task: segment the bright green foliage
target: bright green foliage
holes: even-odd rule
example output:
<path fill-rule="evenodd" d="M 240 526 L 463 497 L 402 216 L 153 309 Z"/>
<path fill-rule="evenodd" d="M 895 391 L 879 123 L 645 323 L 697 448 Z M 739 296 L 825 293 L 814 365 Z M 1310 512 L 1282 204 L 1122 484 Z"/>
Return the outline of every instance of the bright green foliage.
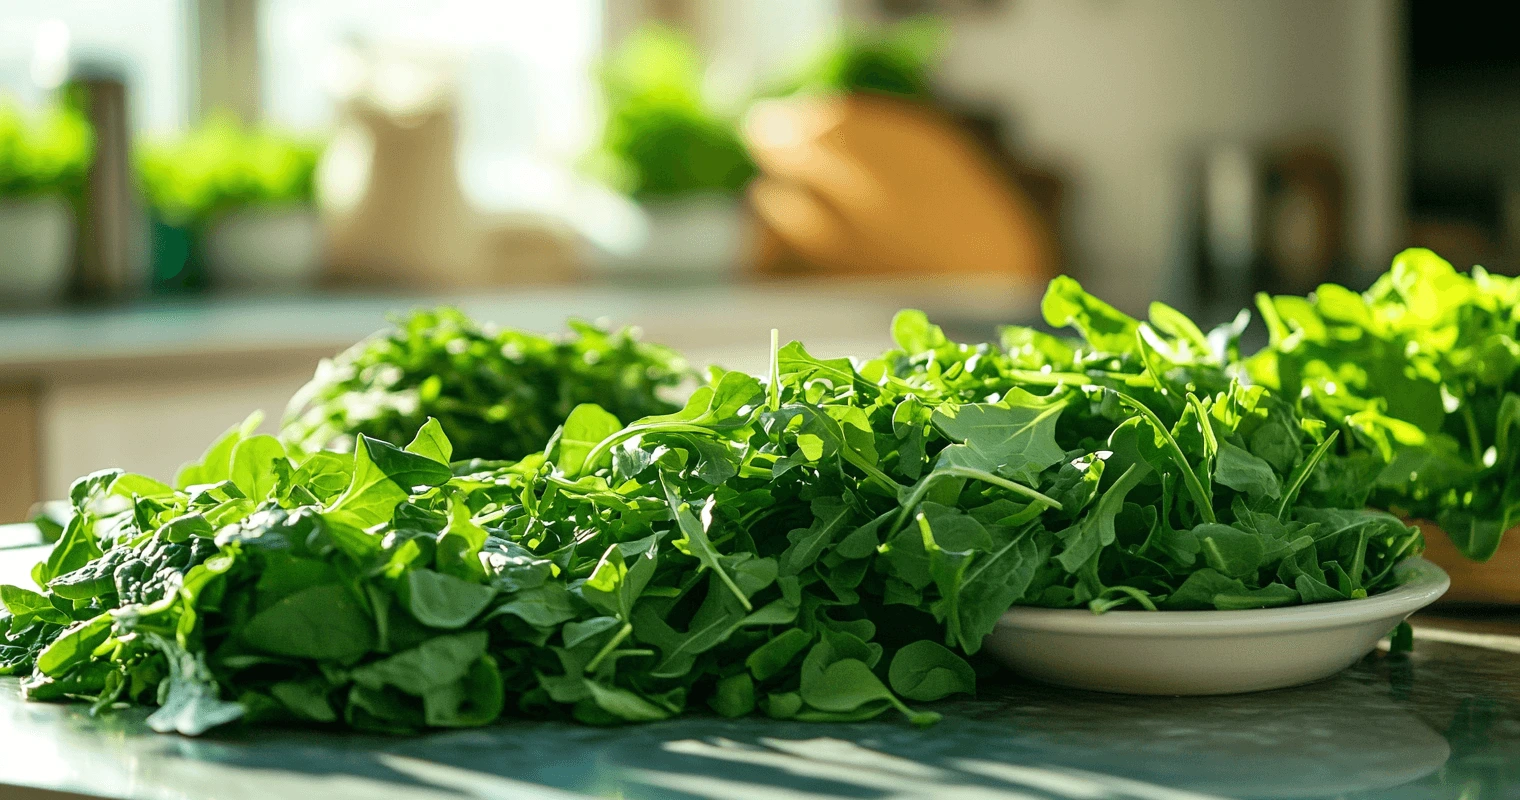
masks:
<path fill-rule="evenodd" d="M 543 450 L 551 435 L 578 404 L 595 402 L 623 420 L 675 410 L 661 395 L 689 378 L 685 360 L 667 348 L 639 342 L 630 330 L 611 332 L 573 320 L 569 337 L 552 338 L 510 329 L 496 330 L 476 323 L 454 309 L 418 311 L 319 366 L 315 378 L 292 398 L 281 437 L 297 451 L 314 452 L 330 446 L 350 451 L 359 433 L 400 447 L 412 440 L 428 417 L 436 419 L 446 440 L 452 443 L 451 459 L 517 459 Z M 566 434 L 575 439 L 585 426 L 578 423 Z"/>
<path fill-rule="evenodd" d="M 797 720 L 862 720 L 895 710 L 917 725 L 939 717 L 904 704 L 975 692 L 975 673 L 967 661 L 1011 604 L 1082 608 L 1251 608 L 1362 597 L 1390 586 L 1394 563 L 1421 550 L 1419 534 L 1388 514 L 1338 504 L 1323 485 L 1336 436 L 1263 388 L 1242 386 L 1225 366 L 1235 328 L 1204 335 L 1162 306 L 1154 325 L 1129 319 L 1065 281 L 1054 286 L 1046 315 L 1071 320 L 1106 344 L 1010 329 L 1006 347 L 952 343 L 919 312 L 901 312 L 891 329 L 899 346 L 870 361 L 813 358 L 799 342 L 773 349 L 772 381 L 720 370 L 680 408 L 623 422 L 615 390 L 545 370 L 609 406 L 565 406 L 566 395 L 490 421 L 506 425 L 523 417 L 566 420 L 541 451 L 512 462 L 468 461 L 474 427 L 446 419 L 388 418 L 382 439 L 360 434 L 352 454 L 287 452 L 244 425 L 220 439 L 177 489 L 114 471 L 81 478 L 71 496 L 77 514 L 36 576 L 41 591 L 6 588 L 0 628 L 0 669 L 25 674 L 29 696 L 163 703 L 152 724 L 191 735 L 233 719 L 338 724 L 383 733 L 484 724 L 505 715 L 573 718 L 591 724 L 659 720 L 696 708 Z M 435 335 L 424 316 L 414 330 L 362 346 L 345 362 L 364 380 L 403 361 L 392 352 L 450 353 L 449 340 L 481 345 L 479 370 L 444 363 L 438 372 L 470 377 L 520 368 L 494 339 Z M 457 410 L 468 389 L 415 395 L 425 409 Z M 641 383 L 650 387 L 650 357 L 633 349 Z"/>
<path fill-rule="evenodd" d="M 1271 337 L 1270 346 L 1247 361 L 1252 380 L 1298 399 L 1303 411 L 1343 431 L 1350 450 L 1337 469 L 1315 477 L 1309 489 L 1338 494 L 1345 505 L 1364 498 L 1373 505 L 1437 521 L 1466 555 L 1482 561 L 1492 555 L 1504 530 L 1520 521 L 1520 439 L 1516 438 L 1520 406 L 1520 282 L 1476 268 L 1464 275 L 1429 250 L 1413 249 L 1399 254 L 1390 270 L 1362 295 L 1327 284 L 1308 297 L 1258 297 L 1258 304 Z"/>
<path fill-rule="evenodd" d="M 141 185 L 151 205 L 166 221 L 176 225 L 204 224 L 217 212 L 248 206 L 285 206 L 310 204 L 314 197 L 314 174 L 322 148 L 319 143 L 270 130 L 245 130 L 230 116 L 216 115 L 184 137 L 174 140 L 152 141 L 141 144 L 134 155 Z"/>
<path fill-rule="evenodd" d="M 654 25 L 634 32 L 599 70 L 607 113 L 600 146 L 587 158 L 587 168 L 614 187 L 638 199 L 666 199 L 698 193 L 738 194 L 755 174 L 755 167 L 739 138 L 735 124 L 715 111 L 703 96 L 703 70 L 694 45 L 680 32 Z"/>
<path fill-rule="evenodd" d="M 5 97 L 0 97 L 0 198 L 42 194 L 52 192 L 71 193 L 81 189 L 93 156 L 93 134 L 87 121 L 79 111 L 65 107 L 54 107 L 35 115 L 25 113 Z"/>
<path fill-rule="evenodd" d="M 798 74 L 790 77 L 777 88 L 776 94 L 803 92 L 872 93 L 920 100 L 929 99 L 931 91 L 930 75 L 942 52 L 948 37 L 946 27 L 942 21 L 927 16 L 904 20 L 880 29 L 857 29 L 843 32 Z"/>

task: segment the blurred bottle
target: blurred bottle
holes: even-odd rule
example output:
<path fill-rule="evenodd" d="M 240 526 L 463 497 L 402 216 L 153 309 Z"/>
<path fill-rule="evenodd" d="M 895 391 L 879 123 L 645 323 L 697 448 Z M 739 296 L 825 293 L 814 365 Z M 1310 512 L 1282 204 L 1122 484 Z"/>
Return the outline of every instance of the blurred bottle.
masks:
<path fill-rule="evenodd" d="M 108 64 L 86 63 L 77 65 L 67 90 L 69 98 L 86 116 L 94 132 L 95 154 L 76 213 L 78 228 L 72 280 L 73 293 L 79 298 L 99 301 L 120 299 L 135 294 L 146 284 L 142 260 L 143 235 L 140 214 L 136 201 L 131 167 L 131 131 L 128 113 L 128 89 L 123 70 Z"/>

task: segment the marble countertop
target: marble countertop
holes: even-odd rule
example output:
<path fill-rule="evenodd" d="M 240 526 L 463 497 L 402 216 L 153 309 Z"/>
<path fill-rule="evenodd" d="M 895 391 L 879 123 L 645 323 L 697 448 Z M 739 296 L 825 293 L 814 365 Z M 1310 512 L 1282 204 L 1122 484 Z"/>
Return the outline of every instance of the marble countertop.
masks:
<path fill-rule="evenodd" d="M 1373 654 L 1334 679 L 1288 690 L 1212 698 L 1141 698 L 1059 689 L 1009 679 L 993 682 L 978 699 L 936 704 L 946 719 L 921 731 L 893 718 L 862 724 L 815 724 L 696 716 L 662 723 L 603 729 L 561 723 L 511 722 L 484 729 L 395 738 L 296 729 L 240 729 L 195 739 L 149 733 L 141 708 L 90 718 L 85 707 L 22 702 L 13 679 L 0 679 L 0 797 L 8 785 L 110 798 L 235 800 L 284 797 L 395 800 L 458 798 L 755 798 L 759 800 L 847 798 L 1202 800 L 1206 798 L 1344 798 L 1348 800 L 1474 800 L 1520 794 L 1520 635 L 1520 617 L 1480 619 L 1417 617 L 1413 655 Z M 0 550 L 0 583 L 36 556 L 36 548 Z"/>

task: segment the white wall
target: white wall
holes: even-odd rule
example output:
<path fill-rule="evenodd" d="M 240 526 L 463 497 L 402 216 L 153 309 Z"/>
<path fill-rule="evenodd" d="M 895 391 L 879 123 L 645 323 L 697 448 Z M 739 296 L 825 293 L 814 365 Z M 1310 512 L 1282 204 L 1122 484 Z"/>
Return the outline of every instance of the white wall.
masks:
<path fill-rule="evenodd" d="M 995 107 L 1011 122 L 1016 144 L 1035 159 L 1058 166 L 1068 179 L 1067 231 L 1071 265 L 1093 289 L 1123 305 L 1136 308 L 1151 296 L 1177 296 L 1193 162 L 1201 146 L 1227 139 L 1267 145 L 1296 136 L 1327 143 L 1344 155 L 1351 207 L 1348 232 L 1353 259 L 1364 268 L 1384 269 L 1401 233 L 1402 110 L 1398 7 L 1390 0 L 1011 0 L 990 11 L 954 17 L 952 44 L 939 78 L 949 93 Z"/>

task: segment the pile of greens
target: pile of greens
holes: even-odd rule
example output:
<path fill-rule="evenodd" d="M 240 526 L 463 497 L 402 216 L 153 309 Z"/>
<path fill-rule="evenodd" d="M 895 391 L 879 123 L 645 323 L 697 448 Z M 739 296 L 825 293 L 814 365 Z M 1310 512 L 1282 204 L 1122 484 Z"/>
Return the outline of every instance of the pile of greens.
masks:
<path fill-rule="evenodd" d="M 613 332 L 573 320 L 569 337 L 552 338 L 517 330 L 484 328 L 455 309 L 418 310 L 318 367 L 315 377 L 292 398 L 281 436 L 297 452 L 314 452 L 327 448 L 351 451 L 359 434 L 400 446 L 409 442 L 429 417 L 438 419 L 460 459 L 514 460 L 542 450 L 549 437 L 577 404 L 597 401 L 613 413 L 628 419 L 677 410 L 662 394 L 679 388 L 691 375 L 685 361 L 670 349 L 637 341 L 632 330 Z"/>
<path fill-rule="evenodd" d="M 722 715 L 807 720 L 866 720 L 895 708 L 920 725 L 938 716 L 906 705 L 975 691 L 980 643 L 1010 606 L 1238 609 L 1361 597 L 1390 586 L 1394 564 L 1422 548 L 1419 534 L 1388 514 L 1363 510 L 1364 492 L 1336 476 L 1339 431 L 1297 415 L 1290 403 L 1233 375 L 1240 324 L 1208 333 L 1159 303 L 1146 323 L 1124 316 L 1063 278 L 1053 284 L 1043 307 L 1050 323 L 1076 327 L 1080 340 L 1012 328 L 1002 346 L 955 344 L 919 312 L 901 312 L 892 326 L 897 347 L 870 361 L 813 358 L 800 343 L 774 346 L 767 379 L 717 370 L 680 410 L 627 420 L 592 402 L 576 405 L 542 450 L 510 463 L 461 460 L 439 420 L 427 420 L 403 446 L 360 434 L 352 453 L 290 451 L 276 439 L 234 429 L 170 487 L 144 477 L 105 471 L 78 481 L 71 494 L 75 513 L 57 547 L 33 575 L 40 591 L 5 586 L 0 631 L 0 670 L 24 675 L 28 697 L 159 704 L 153 727 L 192 735 L 234 720 L 324 723 L 387 732 L 485 724 L 503 716 L 570 717 L 592 724 L 663 719 L 704 705 Z"/>
<path fill-rule="evenodd" d="M 1269 347 L 1245 362 L 1253 382 L 1299 399 L 1304 413 L 1341 424 L 1354 436 L 1359 450 L 1343 464 L 1346 479 L 1374 487 L 1371 504 L 1436 521 L 1465 555 L 1481 561 L 1493 555 L 1505 530 L 1520 522 L 1520 430 L 1520 281 L 1475 268 L 1466 276 L 1428 250 L 1412 249 L 1399 254 L 1389 271 L 1362 295 L 1335 285 L 1323 285 L 1311 296 L 1258 297 L 1258 305 L 1271 337 Z"/>

